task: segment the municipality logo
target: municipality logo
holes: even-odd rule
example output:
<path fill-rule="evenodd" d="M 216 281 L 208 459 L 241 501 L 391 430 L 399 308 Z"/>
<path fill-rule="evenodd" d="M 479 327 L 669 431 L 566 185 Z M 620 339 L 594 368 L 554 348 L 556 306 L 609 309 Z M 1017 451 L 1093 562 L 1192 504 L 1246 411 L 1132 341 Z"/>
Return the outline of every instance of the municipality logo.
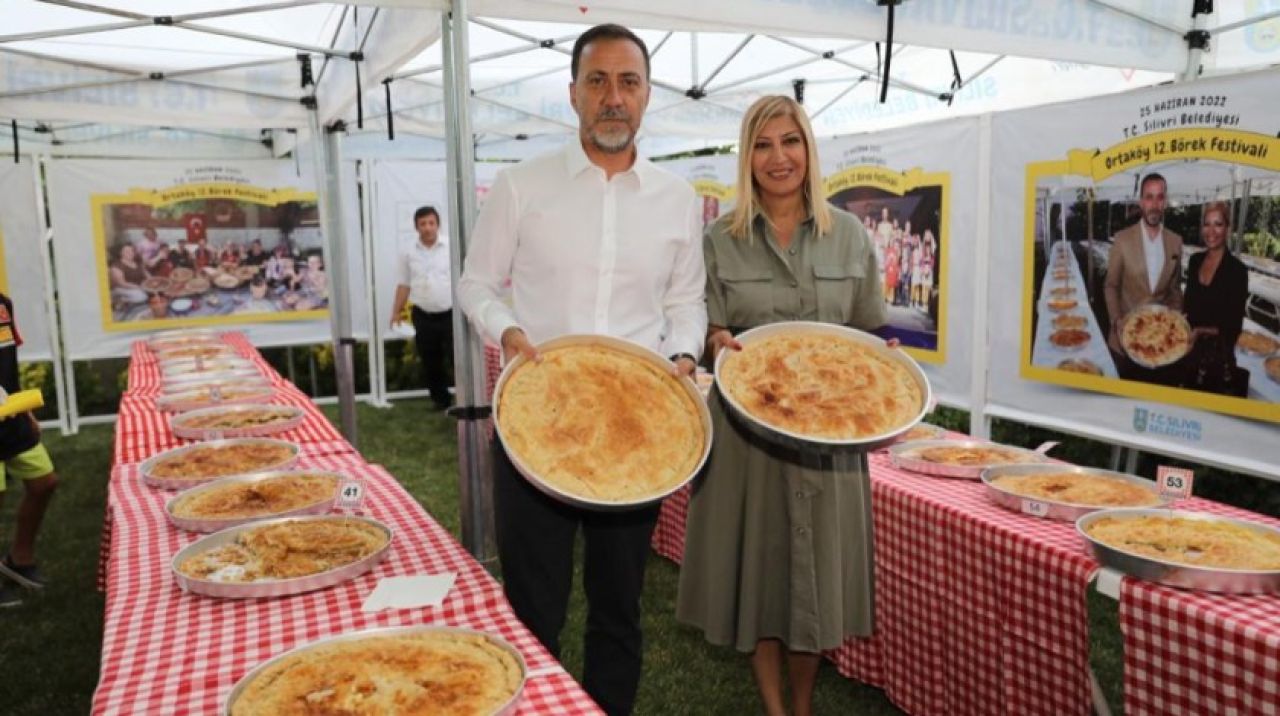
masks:
<path fill-rule="evenodd" d="M 1200 442 L 1203 437 L 1203 426 L 1198 419 L 1187 418 L 1135 406 L 1132 423 L 1135 432 L 1165 436 L 1191 442 Z"/>

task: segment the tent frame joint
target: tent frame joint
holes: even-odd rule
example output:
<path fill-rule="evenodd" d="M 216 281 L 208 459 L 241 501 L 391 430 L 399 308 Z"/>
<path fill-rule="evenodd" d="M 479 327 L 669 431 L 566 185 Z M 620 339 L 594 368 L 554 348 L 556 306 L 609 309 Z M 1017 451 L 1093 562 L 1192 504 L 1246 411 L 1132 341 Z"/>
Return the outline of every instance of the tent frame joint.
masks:
<path fill-rule="evenodd" d="M 686 90 L 684 94 L 691 99 L 698 100 L 705 98 L 707 96 L 707 92 L 703 87 L 695 85 Z"/>
<path fill-rule="evenodd" d="M 174 17 L 167 15 L 162 15 L 160 16 L 156 16 L 152 18 L 152 24 L 159 26 L 172 26 L 174 23 Z"/>
<path fill-rule="evenodd" d="M 1191 30 L 1182 37 L 1188 44 L 1189 49 L 1194 50 L 1209 50 L 1211 33 L 1206 30 Z"/>
<path fill-rule="evenodd" d="M 1214 10 L 1213 5 L 1213 0 L 1193 0 L 1193 6 L 1191 14 L 1192 19 L 1201 14 L 1213 14 Z"/>
<path fill-rule="evenodd" d="M 299 98 L 299 102 L 308 109 L 312 110 L 316 110 L 318 106 L 317 97 L 313 94 L 311 95 L 305 95 Z"/>

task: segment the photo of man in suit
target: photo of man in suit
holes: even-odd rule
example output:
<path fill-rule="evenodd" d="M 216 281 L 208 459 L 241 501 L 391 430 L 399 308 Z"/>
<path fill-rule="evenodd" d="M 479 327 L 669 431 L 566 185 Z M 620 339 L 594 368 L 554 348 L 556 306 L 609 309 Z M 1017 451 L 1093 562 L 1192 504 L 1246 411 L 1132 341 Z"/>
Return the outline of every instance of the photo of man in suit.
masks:
<path fill-rule="evenodd" d="M 1123 378 L 1151 382 L 1164 382 L 1159 370 L 1146 370 L 1129 360 L 1121 346 L 1120 333 L 1124 318 L 1133 310 L 1147 303 L 1158 303 L 1175 310 L 1182 309 L 1182 238 L 1164 226 L 1164 216 L 1167 205 L 1167 182 L 1159 173 L 1150 173 L 1142 178 L 1139 187 L 1140 220 L 1115 234 L 1108 258 L 1105 285 L 1105 300 L 1111 323 L 1108 344 L 1116 359 L 1117 370 Z"/>

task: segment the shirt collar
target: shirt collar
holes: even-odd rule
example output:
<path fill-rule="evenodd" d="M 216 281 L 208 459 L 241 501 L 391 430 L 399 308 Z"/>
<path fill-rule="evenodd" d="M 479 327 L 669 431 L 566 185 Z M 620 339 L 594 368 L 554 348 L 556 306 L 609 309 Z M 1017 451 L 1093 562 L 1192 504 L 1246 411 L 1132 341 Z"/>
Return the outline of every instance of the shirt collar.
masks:
<path fill-rule="evenodd" d="M 415 237 L 414 244 L 417 248 L 425 251 L 429 251 L 448 246 L 448 241 L 446 236 L 442 234 L 439 234 L 436 242 L 432 247 L 428 247 L 422 243 L 420 238 Z"/>
<path fill-rule="evenodd" d="M 566 161 L 566 167 L 571 178 L 577 176 L 589 168 L 596 166 L 587 155 L 582 146 L 580 137 L 576 135 L 566 143 L 565 157 Z M 636 159 L 628 170 L 621 172 L 616 176 L 631 174 L 635 176 L 642 188 L 648 179 L 658 170 L 651 162 L 640 154 L 637 149 Z"/>

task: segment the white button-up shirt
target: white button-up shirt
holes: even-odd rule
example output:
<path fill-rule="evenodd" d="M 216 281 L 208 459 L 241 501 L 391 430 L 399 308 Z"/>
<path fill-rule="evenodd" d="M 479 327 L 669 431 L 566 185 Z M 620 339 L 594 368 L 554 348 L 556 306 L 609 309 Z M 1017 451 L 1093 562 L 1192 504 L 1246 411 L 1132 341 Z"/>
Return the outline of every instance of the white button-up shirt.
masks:
<path fill-rule="evenodd" d="M 1140 229 L 1141 243 L 1143 250 L 1149 284 L 1149 291 L 1154 292 L 1164 265 L 1165 259 L 1163 236 L 1163 225 L 1156 230 L 1154 240 L 1148 236 L 1147 229 L 1144 224 Z"/>
<path fill-rule="evenodd" d="M 415 239 L 412 246 L 401 254 L 398 266 L 398 284 L 409 287 L 409 301 L 423 311 L 434 313 L 450 310 L 452 306 L 450 257 L 448 242 L 445 236 L 439 235 L 437 241 L 429 248 L 422 243 L 420 239 Z"/>
<path fill-rule="evenodd" d="M 523 162 L 498 174 L 477 221 L 458 292 L 460 307 L 487 337 L 497 343 L 506 329 L 518 325 L 534 344 L 565 334 L 601 334 L 628 339 L 667 356 L 679 353 L 700 354 L 706 332 L 705 273 L 701 242 L 701 214 L 697 196 L 686 181 L 639 156 L 631 168 L 608 179 L 604 170 L 590 162 L 578 141 L 570 140 L 565 149 Z M 510 280 L 512 304 L 501 301 L 503 286 Z"/>

